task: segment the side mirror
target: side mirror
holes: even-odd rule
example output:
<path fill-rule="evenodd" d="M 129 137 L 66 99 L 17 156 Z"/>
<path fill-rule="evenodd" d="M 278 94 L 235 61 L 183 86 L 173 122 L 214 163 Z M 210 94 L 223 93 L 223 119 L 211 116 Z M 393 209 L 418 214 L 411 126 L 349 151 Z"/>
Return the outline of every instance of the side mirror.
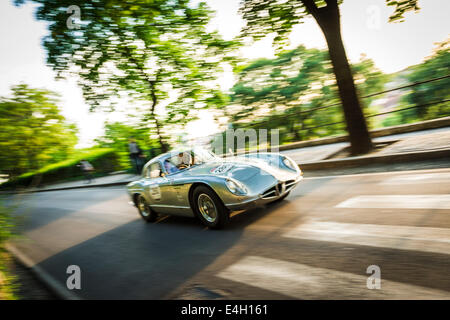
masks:
<path fill-rule="evenodd" d="M 161 170 L 159 169 L 154 169 L 156 170 L 152 170 L 150 173 L 150 178 L 155 178 L 160 177 L 161 173 Z"/>

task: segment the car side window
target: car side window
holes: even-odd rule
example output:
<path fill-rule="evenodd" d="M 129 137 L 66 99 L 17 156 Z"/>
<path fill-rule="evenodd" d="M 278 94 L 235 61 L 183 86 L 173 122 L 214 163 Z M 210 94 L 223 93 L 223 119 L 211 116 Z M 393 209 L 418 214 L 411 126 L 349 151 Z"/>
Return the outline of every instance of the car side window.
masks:
<path fill-rule="evenodd" d="M 169 174 L 175 173 L 180 171 L 175 164 L 170 161 L 170 159 L 166 159 L 164 162 L 165 169 L 168 175 Z"/>
<path fill-rule="evenodd" d="M 188 152 L 181 152 L 165 160 L 164 165 L 166 170 L 169 174 L 178 172 L 194 164 L 193 160 L 193 156 Z"/>
<path fill-rule="evenodd" d="M 147 167 L 146 177 L 151 179 L 161 177 L 162 175 L 162 171 L 159 162 L 155 162 L 155 163 L 150 164 L 148 168 Z"/>

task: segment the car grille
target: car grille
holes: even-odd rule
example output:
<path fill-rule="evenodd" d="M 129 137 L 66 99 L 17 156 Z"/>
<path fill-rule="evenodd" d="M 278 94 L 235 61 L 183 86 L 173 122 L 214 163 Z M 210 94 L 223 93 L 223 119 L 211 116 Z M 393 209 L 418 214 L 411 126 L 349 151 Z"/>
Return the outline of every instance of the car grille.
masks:
<path fill-rule="evenodd" d="M 262 196 L 260 197 L 263 199 L 269 199 L 275 197 L 276 197 L 289 191 L 295 186 L 295 180 L 288 180 L 284 182 L 284 191 L 283 188 L 283 182 L 281 182 L 263 192 Z"/>
<path fill-rule="evenodd" d="M 276 192 L 276 186 L 274 186 L 268 189 L 263 193 L 261 198 L 264 199 L 270 198 L 275 196 L 277 195 Z"/>
<path fill-rule="evenodd" d="M 286 190 L 287 190 L 293 186 L 295 185 L 295 180 L 289 180 L 285 182 L 286 186 Z"/>

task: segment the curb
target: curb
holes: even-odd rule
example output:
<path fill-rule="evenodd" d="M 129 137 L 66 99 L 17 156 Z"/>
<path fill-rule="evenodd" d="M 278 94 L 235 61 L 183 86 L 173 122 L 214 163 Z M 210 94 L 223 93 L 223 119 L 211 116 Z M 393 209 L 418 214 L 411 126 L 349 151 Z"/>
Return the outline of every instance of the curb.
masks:
<path fill-rule="evenodd" d="M 75 189 L 91 188 L 102 187 L 118 186 L 125 185 L 135 180 L 131 180 L 129 181 L 116 182 L 112 183 L 96 184 L 91 185 L 91 184 L 75 186 L 61 187 L 57 188 L 45 189 L 25 190 L 15 191 L 4 191 L 0 192 L 0 194 L 15 194 L 34 193 L 52 191 L 57 191 Z"/>
<path fill-rule="evenodd" d="M 81 298 L 76 295 L 71 293 L 62 285 L 50 275 L 40 267 L 31 261 L 31 259 L 26 256 L 16 248 L 10 244 L 6 244 L 5 249 L 20 263 L 34 274 L 38 280 L 58 298 L 64 300 L 81 300 Z"/>
<path fill-rule="evenodd" d="M 403 163 L 426 160 L 444 158 L 450 158 L 450 149 L 438 149 L 429 151 L 411 152 L 399 153 L 384 155 L 366 156 L 362 156 L 347 158 L 332 160 L 324 160 L 316 162 L 306 162 L 298 164 L 302 170 L 315 170 L 339 168 L 345 168 L 358 167 L 376 163 L 377 164 Z"/>
<path fill-rule="evenodd" d="M 128 184 L 130 182 L 134 180 L 129 180 L 131 181 L 124 181 L 111 183 L 97 184 L 89 185 L 91 184 L 77 186 L 67 187 L 53 188 L 49 189 L 35 190 L 27 190 L 20 192 L 23 193 L 32 193 L 39 192 L 56 191 L 74 189 L 92 188 L 101 187 L 119 186 Z"/>

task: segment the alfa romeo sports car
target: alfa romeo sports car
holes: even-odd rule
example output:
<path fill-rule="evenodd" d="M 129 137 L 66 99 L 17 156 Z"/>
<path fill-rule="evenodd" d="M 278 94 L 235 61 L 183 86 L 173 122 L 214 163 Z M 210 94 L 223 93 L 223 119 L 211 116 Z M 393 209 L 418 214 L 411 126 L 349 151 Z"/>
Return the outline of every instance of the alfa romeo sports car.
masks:
<path fill-rule="evenodd" d="M 156 221 L 158 214 L 167 214 L 194 217 L 198 217 L 202 223 L 211 228 L 222 228 L 228 221 L 231 213 L 248 209 L 284 199 L 290 192 L 303 178 L 303 173 L 295 162 L 289 157 L 276 153 L 257 153 L 238 156 L 221 158 L 202 148 L 195 148 L 175 150 L 155 157 L 144 166 L 141 179 L 128 184 L 127 189 L 131 202 L 138 210 L 143 219 L 148 222 Z"/>

